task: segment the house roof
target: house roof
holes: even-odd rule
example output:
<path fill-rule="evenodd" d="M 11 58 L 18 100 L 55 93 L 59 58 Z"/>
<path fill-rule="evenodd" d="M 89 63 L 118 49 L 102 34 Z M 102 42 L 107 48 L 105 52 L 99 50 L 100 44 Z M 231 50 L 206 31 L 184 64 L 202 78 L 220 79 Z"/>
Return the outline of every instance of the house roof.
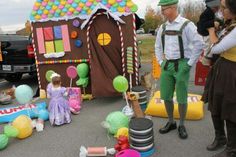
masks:
<path fill-rule="evenodd" d="M 116 14 L 119 16 L 124 15 L 122 14 L 127 14 L 136 12 L 138 8 L 136 4 L 131 1 L 133 0 L 36 0 L 32 9 L 30 17 L 31 21 L 42 21 L 54 19 L 60 19 L 67 18 L 65 19 L 76 17 L 81 17 L 82 19 L 86 19 L 93 11 L 93 10 L 99 8 L 97 7 L 103 6 L 102 9 L 107 8 L 106 10 L 108 10 L 114 14 Z"/>

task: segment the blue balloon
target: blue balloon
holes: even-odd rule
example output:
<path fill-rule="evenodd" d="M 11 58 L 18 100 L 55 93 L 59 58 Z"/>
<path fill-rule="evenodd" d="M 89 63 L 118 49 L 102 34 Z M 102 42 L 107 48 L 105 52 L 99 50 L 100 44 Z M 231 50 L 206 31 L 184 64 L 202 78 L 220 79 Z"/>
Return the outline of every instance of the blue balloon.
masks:
<path fill-rule="evenodd" d="M 38 118 L 44 120 L 45 121 L 49 119 L 49 112 L 48 111 L 44 109 L 45 110 L 40 110 L 38 114 Z"/>
<path fill-rule="evenodd" d="M 28 103 L 32 100 L 33 96 L 33 91 L 31 87 L 27 85 L 22 85 L 18 86 L 15 90 L 15 95 L 16 99 L 20 104 L 24 104 Z"/>

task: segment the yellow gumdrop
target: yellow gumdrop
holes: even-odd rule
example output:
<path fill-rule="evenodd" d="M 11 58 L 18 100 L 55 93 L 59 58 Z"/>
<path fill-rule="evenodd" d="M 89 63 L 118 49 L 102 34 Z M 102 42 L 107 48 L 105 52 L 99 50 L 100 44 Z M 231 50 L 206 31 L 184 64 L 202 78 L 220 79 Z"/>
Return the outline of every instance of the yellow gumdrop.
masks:
<path fill-rule="evenodd" d="M 118 12 L 122 12 L 121 13 L 125 11 L 125 8 L 123 7 L 119 7 L 117 8 Z"/>
<path fill-rule="evenodd" d="M 120 136 L 124 136 L 128 137 L 128 128 L 124 127 L 123 127 L 119 129 L 118 128 L 117 134 L 114 136 L 117 138 Z"/>
<path fill-rule="evenodd" d="M 128 3 L 127 1 L 127 6 L 130 7 L 131 7 L 135 4 L 131 1 L 129 1 Z"/>
<path fill-rule="evenodd" d="M 44 14 L 46 15 L 50 13 L 49 12 L 48 10 L 44 10 L 43 13 Z"/>
<path fill-rule="evenodd" d="M 35 6 L 40 7 L 41 5 L 41 3 L 37 2 L 35 2 Z"/>
<path fill-rule="evenodd" d="M 108 3 L 112 5 L 117 2 L 115 1 L 117 0 L 108 0 Z"/>
<path fill-rule="evenodd" d="M 40 15 L 36 15 L 35 18 L 36 20 L 40 20 L 41 18 L 41 16 Z"/>
<path fill-rule="evenodd" d="M 18 116 L 14 121 L 13 120 L 12 126 L 18 130 L 19 132 L 18 136 L 16 136 L 20 139 L 23 139 L 29 137 L 32 133 L 33 129 L 32 128 L 32 123 L 31 119 L 27 116 L 23 115 Z"/>
<path fill-rule="evenodd" d="M 75 9 L 71 7 L 70 6 L 69 11 L 73 13 Z"/>

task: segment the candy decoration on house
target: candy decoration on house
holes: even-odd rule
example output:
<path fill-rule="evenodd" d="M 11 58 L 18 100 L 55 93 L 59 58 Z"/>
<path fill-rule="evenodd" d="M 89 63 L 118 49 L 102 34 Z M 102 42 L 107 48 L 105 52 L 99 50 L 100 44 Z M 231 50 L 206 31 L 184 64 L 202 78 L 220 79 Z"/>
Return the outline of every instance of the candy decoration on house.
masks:
<path fill-rule="evenodd" d="M 69 66 L 66 71 L 67 75 L 70 79 L 70 83 L 69 87 L 73 86 L 72 85 L 72 80 L 76 78 L 77 76 L 77 70 L 75 66 Z"/>
<path fill-rule="evenodd" d="M 116 1 L 112 0 L 72 0 L 64 1 L 56 0 L 52 1 L 44 0 L 35 0 L 30 16 L 31 21 L 32 41 L 34 49 L 36 62 L 38 80 L 40 89 L 46 90 L 48 82 L 44 79 L 47 71 L 52 70 L 58 72 L 63 79 L 62 82 L 62 86 L 67 86 L 71 78 L 67 77 L 66 70 L 61 70 L 71 66 L 76 66 L 81 63 L 86 63 L 89 67 L 89 71 L 88 75 L 90 80 L 85 88 L 87 93 L 95 97 L 114 96 L 120 95 L 113 87 L 113 78 L 117 76 L 117 75 L 128 76 L 127 68 L 125 63 L 127 56 L 125 51 L 128 46 L 133 48 L 133 54 L 132 58 L 134 63 L 132 78 L 134 86 L 139 84 L 139 78 L 138 59 L 136 39 L 136 25 L 137 19 L 135 13 L 139 7 L 131 0 L 120 0 Z M 72 86 L 76 86 L 76 82 L 72 82 Z"/>
<path fill-rule="evenodd" d="M 141 156 L 139 152 L 135 150 L 131 149 L 126 149 L 124 150 L 123 150 L 119 152 L 114 156 L 117 157 L 144 157 L 142 156 Z"/>
<path fill-rule="evenodd" d="M 70 87 L 68 93 L 68 99 L 71 113 L 75 114 L 79 114 L 79 113 L 81 109 L 81 105 L 82 101 L 81 92 L 80 88 L 76 87 Z"/>
<path fill-rule="evenodd" d="M 128 47 L 127 50 L 127 71 L 129 75 L 130 87 L 131 90 L 132 88 L 132 74 L 134 73 L 133 62 L 133 48 L 132 47 Z"/>
<path fill-rule="evenodd" d="M 90 147 L 86 148 L 83 146 L 81 146 L 80 149 L 80 153 L 79 157 L 83 157 L 92 156 L 90 157 L 98 156 L 102 157 L 102 156 L 104 157 L 108 155 L 114 155 L 116 151 L 115 150 L 114 148 L 109 148 L 109 149 L 106 147 Z"/>
<path fill-rule="evenodd" d="M 51 82 L 51 75 L 56 72 L 52 71 L 54 70 L 48 70 L 46 73 L 45 77 L 48 82 Z"/>
<path fill-rule="evenodd" d="M 88 65 L 86 63 L 82 63 L 78 65 L 77 68 L 77 72 L 79 77 L 79 81 L 78 79 L 76 83 L 78 86 L 82 86 L 83 90 L 83 94 L 82 97 L 83 99 L 87 99 L 91 100 L 92 98 L 93 97 L 89 94 L 86 94 L 85 88 L 88 86 L 89 79 L 87 75 L 88 75 L 89 69 Z"/>

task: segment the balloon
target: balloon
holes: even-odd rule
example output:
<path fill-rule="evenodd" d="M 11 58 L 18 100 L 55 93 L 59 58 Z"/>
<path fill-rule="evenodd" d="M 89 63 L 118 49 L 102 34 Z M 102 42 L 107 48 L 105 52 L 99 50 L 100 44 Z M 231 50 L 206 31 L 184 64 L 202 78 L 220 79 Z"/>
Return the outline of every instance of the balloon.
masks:
<path fill-rule="evenodd" d="M 47 71 L 45 76 L 47 81 L 50 82 L 51 82 L 51 75 L 56 72 L 52 71 L 54 70 L 49 70 Z"/>
<path fill-rule="evenodd" d="M 49 119 L 49 112 L 46 110 L 40 110 L 38 116 L 38 118 L 45 121 Z"/>
<path fill-rule="evenodd" d="M 15 90 L 15 95 L 16 99 L 20 104 L 24 104 L 28 103 L 32 100 L 33 96 L 33 91 L 31 87 L 27 85 L 22 85 L 18 86 Z"/>
<path fill-rule="evenodd" d="M 75 66 L 69 66 L 66 71 L 68 77 L 72 79 L 76 78 L 77 74 L 77 70 Z"/>
<path fill-rule="evenodd" d="M 107 122 L 109 127 L 108 128 L 109 133 L 114 134 L 116 134 L 118 130 L 119 129 L 123 127 L 129 128 L 128 127 L 129 120 L 128 117 L 121 112 L 119 111 L 115 111 L 117 112 L 113 112 L 109 114 L 106 118 L 106 124 Z"/>
<path fill-rule="evenodd" d="M 122 93 L 127 91 L 128 87 L 128 83 L 127 79 L 123 76 L 119 76 L 121 75 L 118 76 L 113 79 L 113 86 L 115 89 L 117 91 Z"/>
<path fill-rule="evenodd" d="M 80 63 L 77 67 L 77 72 L 80 78 L 85 78 L 88 74 L 89 68 L 87 64 L 85 63 Z"/>
<path fill-rule="evenodd" d="M 31 120 L 28 116 L 22 115 L 19 116 L 13 121 L 12 126 L 17 129 L 18 129 L 19 133 L 17 137 L 20 139 L 23 139 L 30 136 L 31 135 L 33 130 L 32 129 L 32 124 L 31 126 L 32 121 Z"/>
<path fill-rule="evenodd" d="M 3 150 L 5 147 L 6 149 L 6 147 L 8 143 L 8 137 L 4 134 L 0 134 L 0 150 Z"/>
<path fill-rule="evenodd" d="M 17 129 L 10 125 L 6 125 L 5 127 L 4 125 L 4 134 L 8 137 L 17 137 L 19 133 L 19 131 Z"/>

